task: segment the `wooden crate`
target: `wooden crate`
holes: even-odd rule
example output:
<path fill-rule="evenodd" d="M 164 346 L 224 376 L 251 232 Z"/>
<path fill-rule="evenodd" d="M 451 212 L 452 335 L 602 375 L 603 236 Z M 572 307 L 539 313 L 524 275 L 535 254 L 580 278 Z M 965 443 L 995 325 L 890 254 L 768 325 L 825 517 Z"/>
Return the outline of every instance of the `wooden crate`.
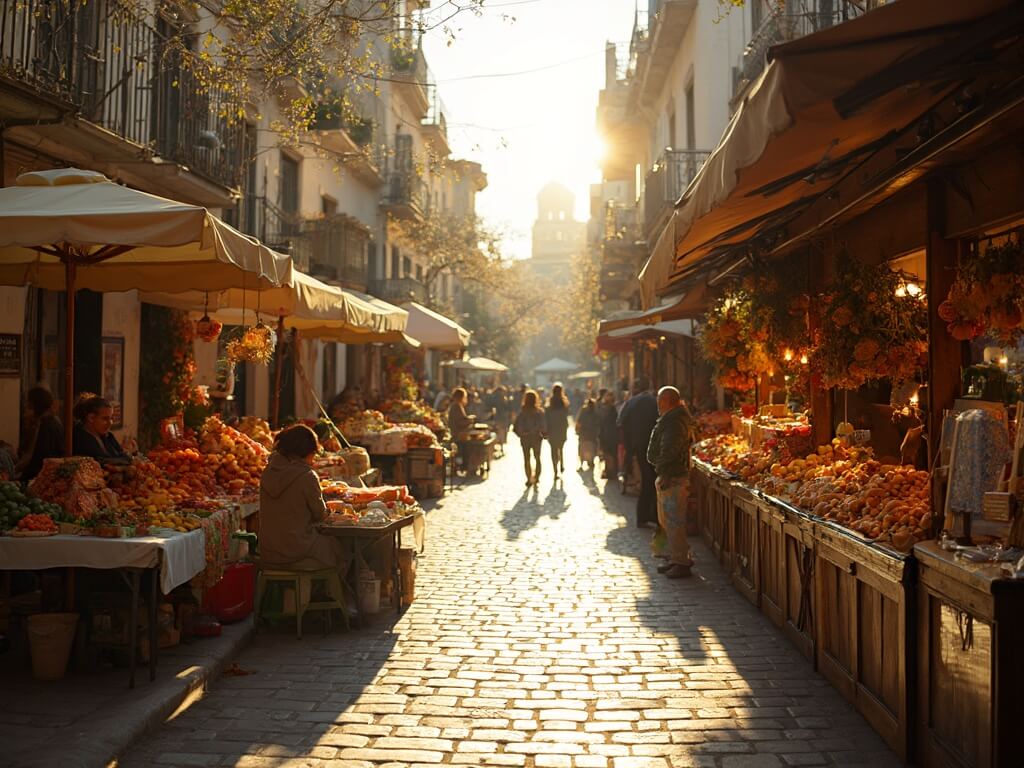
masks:
<path fill-rule="evenodd" d="M 786 608 L 786 573 L 785 544 L 783 532 L 786 517 L 784 511 L 777 506 L 762 501 L 758 506 L 757 527 L 759 604 L 762 612 L 775 624 L 781 628 L 784 624 Z"/>
<path fill-rule="evenodd" d="M 1002 579 L 997 567 L 969 565 L 958 561 L 931 541 L 914 547 L 918 566 L 917 635 L 917 763 L 926 768 L 1016 768 L 1024 763 L 1024 755 L 1017 730 L 1024 721 L 1024 701 L 1020 692 L 1024 671 L 1024 582 Z"/>
<path fill-rule="evenodd" d="M 783 541 L 782 566 L 784 612 L 783 632 L 806 658 L 813 662 L 815 658 L 815 598 L 814 577 L 815 555 L 815 523 L 809 517 L 786 509 L 782 530 Z"/>
<path fill-rule="evenodd" d="M 759 570 L 758 533 L 759 502 L 746 486 L 736 485 L 733 492 L 729 509 L 729 532 L 731 559 L 731 571 L 733 586 L 756 607 L 759 603 Z"/>
<path fill-rule="evenodd" d="M 814 575 L 816 610 L 815 622 L 817 667 L 822 674 L 858 709 L 901 759 L 906 759 L 908 751 L 908 639 L 910 582 L 913 574 L 913 560 L 885 552 L 821 522 L 817 522 L 815 530 L 815 558 Z"/>

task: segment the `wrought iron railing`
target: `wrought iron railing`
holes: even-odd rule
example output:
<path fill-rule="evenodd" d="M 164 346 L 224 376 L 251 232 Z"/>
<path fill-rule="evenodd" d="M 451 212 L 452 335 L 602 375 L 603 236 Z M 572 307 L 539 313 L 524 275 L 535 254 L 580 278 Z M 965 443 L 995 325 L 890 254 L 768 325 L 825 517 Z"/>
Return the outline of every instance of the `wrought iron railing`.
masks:
<path fill-rule="evenodd" d="M 735 86 L 736 92 L 740 91 L 759 76 L 765 67 L 768 49 L 777 44 L 799 38 L 846 21 L 861 15 L 879 3 L 867 2 L 852 3 L 847 0 L 835 0 L 831 2 L 820 0 L 787 0 L 771 6 L 771 10 L 754 32 L 743 53 Z"/>
<path fill-rule="evenodd" d="M 609 241 L 619 241 L 633 243 L 641 239 L 639 220 L 639 210 L 637 205 L 612 202 L 608 202 L 605 208 L 605 223 L 604 240 Z"/>
<path fill-rule="evenodd" d="M 436 85 L 430 84 L 427 89 L 429 106 L 426 115 L 421 119 L 421 124 L 425 126 L 432 126 L 436 127 L 447 137 L 447 133 L 446 108 L 439 94 L 439 91 Z"/>
<path fill-rule="evenodd" d="M 399 302 L 412 300 L 424 304 L 428 299 L 428 290 L 425 284 L 413 278 L 406 277 L 404 278 L 390 278 L 374 280 L 370 285 L 370 292 L 375 295 L 387 301 Z"/>
<path fill-rule="evenodd" d="M 302 222 L 300 234 L 292 240 L 292 258 L 297 256 L 308 264 L 310 273 L 319 277 L 340 281 L 350 287 L 365 289 L 368 278 L 368 249 L 369 237 L 366 230 L 345 215 L 335 215 L 317 219 L 309 219 Z"/>
<path fill-rule="evenodd" d="M 77 115 L 156 155 L 183 165 L 216 183 L 229 187 L 237 186 L 245 150 L 242 125 L 231 123 L 224 96 L 219 90 L 202 88 L 169 48 L 157 20 L 136 18 L 115 0 L 94 0 L 88 4 L 71 0 L 0 0 L 0 77 L 16 81 L 37 91 L 42 98 L 63 104 L 70 114 Z"/>
<path fill-rule="evenodd" d="M 414 169 L 392 168 L 387 171 L 383 190 L 382 201 L 385 206 L 407 207 L 421 214 L 427 210 L 427 199 L 426 188 L 423 180 Z"/>
<path fill-rule="evenodd" d="M 666 149 L 650 172 L 645 176 L 644 199 L 644 222 L 645 232 L 649 235 L 666 210 L 670 208 L 677 202 L 711 153 L 705 150 L 680 150 Z"/>

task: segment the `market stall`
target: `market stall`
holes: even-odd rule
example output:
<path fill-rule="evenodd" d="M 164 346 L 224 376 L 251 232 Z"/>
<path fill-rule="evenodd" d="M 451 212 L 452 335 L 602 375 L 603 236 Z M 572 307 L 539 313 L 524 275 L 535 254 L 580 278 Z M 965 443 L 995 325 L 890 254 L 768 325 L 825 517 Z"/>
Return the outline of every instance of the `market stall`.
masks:
<path fill-rule="evenodd" d="M 924 765 L 1015 766 L 1008 730 L 1020 715 L 995 682 L 1022 677 L 1007 643 L 993 639 L 1020 624 L 1000 606 L 1014 605 L 1024 559 L 1024 519 L 1019 510 L 1021 365 L 1024 196 L 1020 176 L 1002 170 L 1017 155 L 1004 138 L 1024 127 L 1019 62 L 1004 57 L 1022 44 L 1024 13 L 1009 1 L 940 5 L 908 0 L 770 50 L 768 67 L 736 114 L 722 141 L 676 208 L 670 243 L 659 242 L 640 277 L 647 310 L 657 312 L 658 297 L 709 285 L 698 341 L 734 414 L 729 434 L 696 443 L 691 467 L 701 533 L 740 591 L 770 617 L 904 759 Z M 635 315 L 602 323 L 603 338 L 636 322 Z M 936 76 L 954 61 L 958 78 Z M 981 73 L 969 61 L 1000 62 Z M 965 172 L 967 183 L 949 182 Z"/>
<path fill-rule="evenodd" d="M 100 173 L 71 168 L 27 173 L 18 176 L 16 186 L 0 189 L 0 284 L 27 285 L 66 292 L 64 427 L 66 431 L 66 450 L 70 451 L 74 384 L 74 326 L 76 289 L 106 292 L 136 290 L 216 290 L 248 286 L 260 288 L 288 284 L 293 278 L 291 259 L 238 232 L 201 207 L 175 202 L 115 184 Z"/>

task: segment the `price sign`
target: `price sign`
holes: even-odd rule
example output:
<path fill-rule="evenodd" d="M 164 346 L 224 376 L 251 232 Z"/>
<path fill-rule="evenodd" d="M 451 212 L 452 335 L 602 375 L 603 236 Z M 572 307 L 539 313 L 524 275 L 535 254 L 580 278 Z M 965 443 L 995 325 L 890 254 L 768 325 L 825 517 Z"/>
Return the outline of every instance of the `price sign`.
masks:
<path fill-rule="evenodd" d="M 5 377 L 18 377 L 21 373 L 21 334 L 14 334 L 4 333 L 0 335 L 0 376 Z"/>

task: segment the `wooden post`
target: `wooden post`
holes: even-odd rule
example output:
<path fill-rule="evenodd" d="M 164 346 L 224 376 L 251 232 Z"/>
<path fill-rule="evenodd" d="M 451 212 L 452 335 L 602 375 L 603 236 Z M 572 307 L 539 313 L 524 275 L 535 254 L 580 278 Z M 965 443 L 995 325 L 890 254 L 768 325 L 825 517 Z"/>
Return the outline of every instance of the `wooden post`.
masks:
<path fill-rule="evenodd" d="M 946 217 L 945 186 L 941 180 L 930 180 L 927 186 L 927 201 L 926 284 L 928 308 L 928 337 L 929 351 L 927 377 L 928 386 L 927 409 L 927 424 L 929 468 L 938 454 L 944 409 L 952 408 L 959 391 L 961 368 L 963 361 L 963 343 L 952 338 L 947 329 L 947 323 L 938 317 L 938 307 L 944 301 L 955 279 L 959 242 L 944 238 Z"/>
<path fill-rule="evenodd" d="M 277 334 L 275 355 L 274 390 L 272 394 L 271 424 L 274 429 L 280 428 L 279 419 L 281 388 L 283 358 L 285 342 L 284 316 L 279 316 L 276 332 Z"/>
<path fill-rule="evenodd" d="M 76 266 L 73 254 L 66 250 L 62 252 L 65 268 L 66 315 L 65 331 L 66 335 L 65 344 L 65 372 L 64 415 L 65 455 L 72 456 L 73 430 L 74 388 L 74 344 L 75 322 Z"/>
<path fill-rule="evenodd" d="M 813 375 L 810 379 L 810 402 L 812 421 L 812 436 L 815 445 L 825 445 L 831 442 L 833 434 L 833 402 L 832 391 L 815 384 Z M 826 272 L 825 255 L 815 260 L 815 254 L 811 253 L 808 259 L 808 287 L 809 295 L 813 297 L 818 292 L 825 288 L 826 282 L 825 276 Z M 816 330 L 817 322 L 816 315 L 812 312 L 809 319 L 810 331 L 812 338 Z"/>

